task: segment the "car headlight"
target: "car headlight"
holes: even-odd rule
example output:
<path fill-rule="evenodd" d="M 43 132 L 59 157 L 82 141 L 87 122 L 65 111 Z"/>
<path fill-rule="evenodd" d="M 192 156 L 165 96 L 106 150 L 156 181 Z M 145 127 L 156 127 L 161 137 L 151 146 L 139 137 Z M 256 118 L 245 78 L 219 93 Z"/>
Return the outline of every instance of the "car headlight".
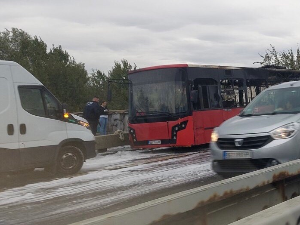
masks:
<path fill-rule="evenodd" d="M 88 122 L 85 122 L 80 120 L 79 119 L 78 124 L 85 127 L 89 129 L 90 127 Z"/>
<path fill-rule="evenodd" d="M 219 137 L 218 132 L 215 130 L 214 129 L 211 135 L 211 142 L 217 142 Z"/>
<path fill-rule="evenodd" d="M 293 137 L 296 133 L 298 131 L 299 125 L 298 123 L 292 123 L 285 125 L 278 128 L 270 132 L 271 136 L 275 139 L 285 139 Z"/>

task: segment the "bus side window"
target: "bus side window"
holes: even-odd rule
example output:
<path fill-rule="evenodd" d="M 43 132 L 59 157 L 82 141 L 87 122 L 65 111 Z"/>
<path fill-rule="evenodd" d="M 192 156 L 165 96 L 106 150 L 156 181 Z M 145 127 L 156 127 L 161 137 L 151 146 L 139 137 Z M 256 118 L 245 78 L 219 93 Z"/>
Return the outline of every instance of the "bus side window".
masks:
<path fill-rule="evenodd" d="M 203 108 L 201 109 L 208 109 L 209 107 L 208 93 L 207 86 L 202 86 L 202 94 L 203 104 Z"/>
<path fill-rule="evenodd" d="M 200 105 L 199 109 L 203 109 L 204 108 L 203 93 L 202 86 L 200 85 L 198 85 L 199 102 L 200 103 L 199 107 Z"/>
<path fill-rule="evenodd" d="M 221 88 L 221 95 L 223 103 L 223 107 L 226 108 L 240 107 L 244 107 L 246 104 L 246 100 L 244 88 L 242 79 L 229 79 L 227 80 L 220 80 Z"/>
<path fill-rule="evenodd" d="M 265 89 L 267 88 L 267 85 L 266 80 L 260 79 L 250 79 L 252 80 L 247 80 L 246 84 L 247 88 L 247 93 L 248 103 L 252 101 L 257 95 Z"/>
<path fill-rule="evenodd" d="M 208 86 L 209 90 L 209 94 L 210 108 L 221 108 L 221 106 L 220 102 L 221 98 L 219 92 L 217 84 L 216 86 Z"/>
<path fill-rule="evenodd" d="M 221 99 L 218 88 L 218 82 L 215 80 L 211 78 L 198 78 L 194 80 L 194 84 L 195 86 L 194 88 L 198 90 L 199 100 L 197 104 L 194 103 L 193 106 L 194 110 L 203 110 L 213 108 L 221 108 L 221 102 L 220 104 Z"/>
<path fill-rule="evenodd" d="M 235 97 L 234 89 L 233 87 L 232 80 L 220 80 L 221 88 L 221 93 L 222 103 L 224 108 L 231 108 L 236 106 Z"/>

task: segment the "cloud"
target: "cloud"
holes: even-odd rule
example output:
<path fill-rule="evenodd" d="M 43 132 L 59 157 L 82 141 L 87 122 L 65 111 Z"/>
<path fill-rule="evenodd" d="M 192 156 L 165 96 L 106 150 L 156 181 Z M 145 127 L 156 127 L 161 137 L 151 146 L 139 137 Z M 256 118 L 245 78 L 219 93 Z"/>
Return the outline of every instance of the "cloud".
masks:
<path fill-rule="evenodd" d="M 152 0 L 129 0 L 125 1 L 113 0 L 89 0 L 81 1 L 77 0 L 51 1 L 29 0 L 12 0 L 10 1 L 1 1 L 0 16 L 0 30 L 9 29 L 15 27 L 22 29 L 32 35 L 40 36 L 47 43 L 48 47 L 60 45 L 72 55 L 79 62 L 84 62 L 89 73 L 93 69 L 99 69 L 104 72 L 110 70 L 116 60 L 127 59 L 131 64 L 135 63 L 139 67 L 173 63 L 189 63 L 243 66 L 253 66 L 253 62 L 260 60 L 258 53 L 263 54 L 272 43 L 279 51 L 297 47 L 299 41 L 300 31 L 298 27 L 300 2 L 292 0 L 281 1 L 277 0 L 243 0 L 233 0 L 229 1 L 217 0 L 206 1 L 202 0 Z"/>

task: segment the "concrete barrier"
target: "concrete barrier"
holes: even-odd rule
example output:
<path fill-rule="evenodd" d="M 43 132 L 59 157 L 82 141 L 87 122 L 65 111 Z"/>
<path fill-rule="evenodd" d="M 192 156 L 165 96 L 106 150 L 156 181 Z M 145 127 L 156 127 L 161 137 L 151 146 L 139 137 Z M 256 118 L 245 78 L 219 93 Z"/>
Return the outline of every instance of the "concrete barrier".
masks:
<path fill-rule="evenodd" d="M 119 130 L 121 130 L 124 132 L 128 132 L 128 112 L 125 110 L 111 110 L 109 115 L 108 120 L 107 133 L 113 133 Z"/>
<path fill-rule="evenodd" d="M 110 110 L 109 112 L 108 119 L 108 123 L 106 128 L 107 132 L 107 134 L 112 134 L 119 130 L 121 130 L 126 133 L 127 131 L 128 133 L 128 111 L 126 110 Z M 83 117 L 83 112 L 73 112 L 73 114 Z"/>
<path fill-rule="evenodd" d="M 130 144 L 129 139 L 128 133 L 125 133 L 121 131 L 120 132 L 116 132 L 116 134 L 104 135 L 95 136 L 96 146 L 96 150 L 104 149 L 121 146 L 128 145 Z"/>

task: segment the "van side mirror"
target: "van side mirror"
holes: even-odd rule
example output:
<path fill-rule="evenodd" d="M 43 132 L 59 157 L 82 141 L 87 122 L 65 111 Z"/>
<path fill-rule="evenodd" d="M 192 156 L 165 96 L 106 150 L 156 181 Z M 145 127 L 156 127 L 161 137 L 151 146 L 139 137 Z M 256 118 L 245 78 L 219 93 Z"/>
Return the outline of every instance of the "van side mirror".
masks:
<path fill-rule="evenodd" d="M 198 90 L 192 90 L 190 95 L 190 99 L 192 103 L 198 103 Z"/>
<path fill-rule="evenodd" d="M 62 111 L 63 113 L 67 113 L 67 109 L 68 107 L 66 103 L 63 103 L 62 106 Z"/>

